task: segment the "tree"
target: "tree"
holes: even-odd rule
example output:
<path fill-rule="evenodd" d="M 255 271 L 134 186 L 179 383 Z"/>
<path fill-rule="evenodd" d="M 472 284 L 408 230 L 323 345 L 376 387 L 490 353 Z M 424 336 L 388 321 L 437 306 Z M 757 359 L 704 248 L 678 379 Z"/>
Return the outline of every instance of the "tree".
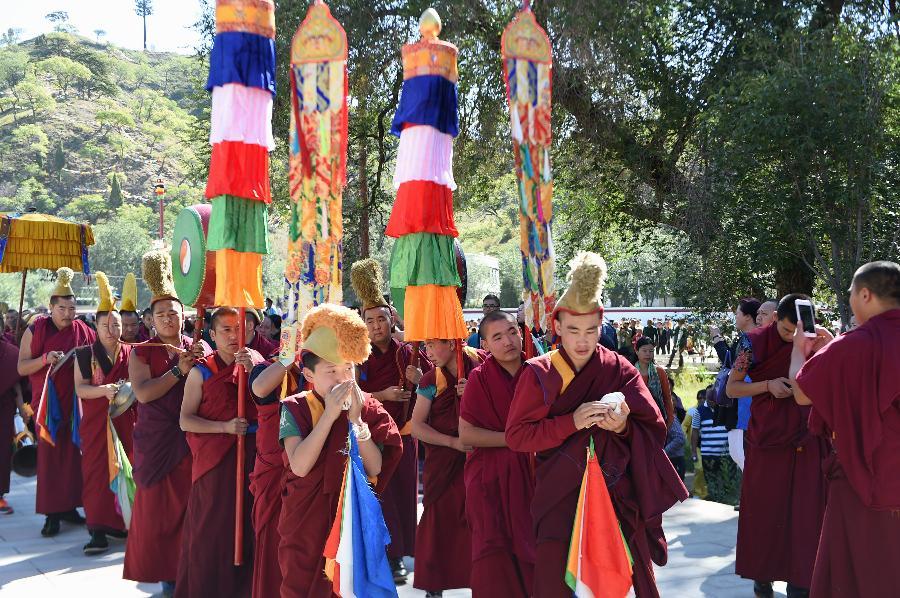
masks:
<path fill-rule="evenodd" d="M 48 137 L 39 125 L 35 124 L 28 124 L 20 126 L 13 130 L 12 137 L 15 142 L 23 146 L 33 153 L 36 161 L 41 164 L 46 157 L 49 149 L 49 142 Z"/>
<path fill-rule="evenodd" d="M 140 272 L 141 264 L 141 256 L 150 249 L 151 241 L 150 236 L 146 230 L 133 221 L 116 219 L 116 221 L 101 222 L 93 227 L 95 245 L 91 249 L 91 265 L 94 270 L 117 273 Z"/>
<path fill-rule="evenodd" d="M 104 29 L 96 29 L 92 32 L 95 34 L 98 45 L 99 44 L 102 37 L 105 37 L 107 33 Z"/>
<path fill-rule="evenodd" d="M 28 54 L 19 48 L 5 48 L 0 51 L 0 91 L 5 91 L 10 89 L 27 76 Z"/>
<path fill-rule="evenodd" d="M 58 183 L 61 182 L 61 174 L 66 162 L 65 159 L 65 154 L 63 148 L 62 141 L 60 140 L 55 148 L 52 159 L 52 168 L 57 174 L 57 179 Z"/>
<path fill-rule="evenodd" d="M 77 83 L 90 80 L 92 76 L 91 72 L 87 67 L 82 64 L 64 56 L 53 56 L 37 63 L 36 68 L 38 72 L 47 72 L 51 77 L 61 93 L 62 97 L 66 97 L 70 86 Z"/>
<path fill-rule="evenodd" d="M 15 112 L 19 107 L 31 109 L 32 119 L 37 119 L 39 113 L 45 112 L 55 107 L 56 103 L 52 96 L 32 75 L 24 79 L 13 87 L 12 94 L 15 99 L 15 104 L 13 108 L 15 118 Z"/>
<path fill-rule="evenodd" d="M 15 199 L 19 209 L 25 211 L 31 209 L 40 213 L 55 213 L 57 205 L 56 201 L 50 195 L 44 185 L 31 176 L 20 183 L 17 189 Z"/>
<path fill-rule="evenodd" d="M 138 16 L 142 17 L 143 21 L 143 48 L 146 53 L 147 47 L 147 17 L 153 14 L 152 0 L 135 0 L 135 11 Z"/>
<path fill-rule="evenodd" d="M 113 173 L 110 185 L 109 205 L 115 208 L 119 208 L 122 204 L 122 194 L 120 185 L 116 173 Z"/>
<path fill-rule="evenodd" d="M 76 197 L 64 205 L 60 213 L 62 217 L 76 221 L 94 224 L 108 216 L 110 212 L 110 210 L 105 199 L 100 194 L 84 194 Z"/>
<path fill-rule="evenodd" d="M 64 33 L 75 33 L 75 28 L 69 22 L 69 16 L 67 11 L 56 11 L 47 14 L 45 17 L 54 27 L 54 31 Z"/>
<path fill-rule="evenodd" d="M 0 36 L 0 46 L 10 46 L 18 43 L 20 39 L 23 30 L 21 28 L 17 28 L 9 27 L 7 31 Z"/>

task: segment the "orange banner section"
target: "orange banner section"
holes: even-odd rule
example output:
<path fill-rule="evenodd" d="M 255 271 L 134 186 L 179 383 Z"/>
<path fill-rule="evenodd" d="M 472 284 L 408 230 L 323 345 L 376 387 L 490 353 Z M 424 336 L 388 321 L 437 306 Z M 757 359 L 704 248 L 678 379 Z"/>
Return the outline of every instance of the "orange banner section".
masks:
<path fill-rule="evenodd" d="M 424 341 L 430 339 L 464 339 L 468 336 L 457 292 L 457 287 L 447 286 L 426 285 L 406 287 L 404 304 L 405 324 L 405 342 Z"/>
<path fill-rule="evenodd" d="M 249 307 L 260 308 L 264 307 L 264 297 L 262 287 L 262 254 L 237 252 L 232 250 L 220 250 L 215 252 L 216 256 L 216 281 L 215 304 L 220 306 Z"/>

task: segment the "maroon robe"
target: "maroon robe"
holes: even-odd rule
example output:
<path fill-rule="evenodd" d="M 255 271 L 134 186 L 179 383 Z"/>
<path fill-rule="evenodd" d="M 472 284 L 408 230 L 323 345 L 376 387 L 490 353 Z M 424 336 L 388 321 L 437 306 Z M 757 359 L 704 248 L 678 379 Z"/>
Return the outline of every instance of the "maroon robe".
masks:
<path fill-rule="evenodd" d="M 412 344 L 402 344 L 391 338 L 388 350 L 383 352 L 373 344 L 370 358 L 359 367 L 359 386 L 365 392 L 372 393 L 382 391 L 392 386 L 406 387 L 413 394 L 409 402 L 386 401 L 381 404 L 395 421 L 403 440 L 403 454 L 394 474 L 381 496 L 385 521 L 392 541 L 387 550 L 388 557 L 392 559 L 415 555 L 415 539 L 418 514 L 418 455 L 416 439 L 412 437 L 410 419 L 415 403 L 415 386 L 407 382 L 405 375 L 406 367 L 412 364 L 413 348 Z M 426 373 L 432 366 L 425 357 L 419 355 L 419 368 Z"/>
<path fill-rule="evenodd" d="M 62 414 L 62 420 L 57 431 L 55 446 L 48 443 L 38 434 L 36 512 L 46 514 L 69 512 L 82 504 L 82 488 L 81 455 L 77 446 L 72 442 L 71 431 L 73 413 L 75 405 L 74 380 L 74 359 L 69 359 L 52 377 Z M 60 351 L 64 353 L 79 346 L 92 343 L 96 338 L 94 331 L 81 320 L 73 320 L 72 325 L 62 330 L 57 329 L 48 315 L 37 318 L 30 328 L 32 332 L 31 355 L 36 358 L 50 351 Z M 40 400 L 48 365 L 29 376 L 32 389 L 32 404 L 37 414 L 40 409 Z"/>
<path fill-rule="evenodd" d="M 349 427 L 346 412 L 342 412 L 333 425 L 316 463 L 306 476 L 300 477 L 293 474 L 286 454 L 282 453 L 286 471 L 285 487 L 278 529 L 280 536 L 278 556 L 283 578 L 280 598 L 327 598 L 332 596 L 332 582 L 325 577 L 324 547 L 335 517 L 347 459 L 346 446 Z M 402 444 L 396 425 L 378 401 L 367 394 L 361 416 L 371 431 L 372 441 L 382 447 L 383 458 L 381 471 L 375 487 L 376 493 L 380 493 L 389 481 L 401 456 Z M 284 399 L 281 407 L 292 415 L 303 437 L 309 436 L 319 418 L 311 412 L 306 392 Z M 313 399 L 321 403 L 321 399 L 315 394 Z"/>
<path fill-rule="evenodd" d="M 12 343 L 3 338 L 0 341 L 0 372 L 4 372 L 0 380 L 0 498 L 10 491 L 11 463 L 13 451 L 13 442 L 15 434 L 14 419 L 17 409 L 14 386 L 21 380 L 17 372 L 18 354 L 18 348 Z"/>
<path fill-rule="evenodd" d="M 423 472 L 423 510 L 416 533 L 416 554 L 414 588 L 435 592 L 448 589 L 469 587 L 472 561 L 471 557 L 472 541 L 466 515 L 464 469 L 467 454 L 452 448 L 423 443 L 427 445 Z M 425 397 L 433 397 L 427 423 L 438 432 L 452 436 L 458 436 L 460 398 L 456 394 L 457 379 L 445 368 L 432 370 L 423 376 L 417 391 Z M 487 353 L 465 347 L 464 376 L 467 380 L 470 372 L 484 360 Z"/>
<path fill-rule="evenodd" d="M 571 590 L 564 581 L 567 556 L 589 443 L 592 438 L 604 473 L 614 509 L 633 558 L 633 582 L 637 598 L 658 597 L 652 563 L 662 566 L 667 562 L 667 548 L 662 526 L 662 514 L 675 503 L 688 497 L 688 493 L 664 451 L 666 428 L 658 407 L 635 367 L 624 358 L 599 345 L 595 354 L 578 373 L 563 349 L 529 360 L 520 375 L 507 421 L 506 438 L 510 449 L 525 452 L 536 452 L 536 486 L 531 510 L 537 545 L 533 596 L 571 598 Z M 572 413 L 583 403 L 597 400 L 611 392 L 622 392 L 630 409 L 625 431 L 620 435 L 595 427 L 577 431 Z"/>
<path fill-rule="evenodd" d="M 834 449 L 827 461 L 828 499 L 812 580 L 811 597 L 847 598 L 861 596 L 893 596 L 900 592 L 900 377 L 900 308 L 879 315 L 832 342 L 807 362 L 797 376 L 797 383 L 812 403 L 810 430 L 832 441 Z"/>
<path fill-rule="evenodd" d="M 185 378 L 175 384 L 166 394 L 154 401 L 139 405 L 137 422 L 134 429 L 134 451 L 133 474 L 137 487 L 125 557 L 123 578 L 150 583 L 176 580 L 180 553 L 182 529 L 191 486 L 192 459 L 184 434 L 180 427 L 180 414 Z M 132 359 L 138 359 L 149 365 L 151 378 L 159 378 L 178 363 L 178 355 L 169 356 L 165 347 L 134 347 Z M 188 350 L 193 343 L 190 337 L 182 336 L 181 347 Z M 204 354 L 210 354 L 209 347 L 204 343 Z M 163 342 L 157 336 L 151 342 Z"/>
<path fill-rule="evenodd" d="M 275 342 L 256 332 L 255 331 L 250 343 L 245 346 L 250 349 L 254 350 L 260 354 L 263 358 L 267 359 L 276 355 L 279 351 L 279 345 Z"/>
<path fill-rule="evenodd" d="M 825 439 L 809 434 L 807 423 L 811 407 L 797 405 L 792 396 L 780 400 L 767 392 L 753 396 L 750 421 L 745 435 L 746 459 L 741 491 L 735 572 L 740 576 L 758 581 L 784 581 L 802 588 L 809 588 L 826 504 L 826 483 L 821 464 L 829 452 Z M 776 323 L 747 333 L 753 357 L 748 373 L 753 383 L 788 376 L 793 345 L 780 339 Z"/>
<path fill-rule="evenodd" d="M 182 542 L 175 596 L 189 598 L 194 596 L 243 597 L 250 594 L 253 562 L 253 541 L 251 516 L 252 498 L 249 491 L 249 479 L 256 456 L 256 434 L 248 430 L 245 440 L 244 505 L 243 565 L 234 567 L 236 455 L 237 435 L 225 433 L 185 433 L 192 455 L 192 483 L 182 536 Z M 234 362 L 226 365 L 216 352 L 194 366 L 203 376 L 202 396 L 196 415 L 210 421 L 229 421 L 238 416 L 237 370 Z M 248 400 L 245 416 L 253 431 L 257 420 L 255 405 Z M 260 355 L 251 349 L 251 359 L 255 364 L 263 361 Z"/>
<path fill-rule="evenodd" d="M 94 399 L 81 399 L 82 417 L 80 425 L 84 507 L 88 530 L 93 531 L 122 531 L 126 530 L 116 498 L 109 485 L 109 454 L 108 439 L 109 401 L 103 397 Z M 128 379 L 128 363 L 130 354 L 125 347 L 121 348 L 115 364 L 111 364 L 105 349 L 98 339 L 92 346 L 79 348 L 75 354 L 81 375 L 93 385 L 113 384 Z M 136 404 L 112 421 L 116 431 L 130 459 L 132 458 L 132 437 L 136 416 Z"/>
<path fill-rule="evenodd" d="M 290 370 L 286 373 L 287 383 L 281 388 L 275 390 L 267 397 L 258 397 L 252 391 L 252 381 L 270 365 L 265 363 L 256 366 L 248 378 L 249 395 L 256 403 L 258 426 L 256 437 L 256 460 L 250 479 L 250 490 L 253 496 L 252 518 L 255 537 L 254 548 L 252 594 L 253 598 L 266 598 L 280 594 L 282 578 L 278 558 L 278 549 L 280 538 L 278 531 L 278 522 L 281 510 L 285 471 L 282 455 L 283 450 L 279 442 L 280 400 L 296 393 L 298 389 L 298 383 L 303 380 Z"/>
<path fill-rule="evenodd" d="M 467 459 L 464 471 L 466 494 L 466 514 L 472 533 L 472 569 L 470 586 L 474 597 L 508 596 L 526 598 L 531 595 L 535 557 L 535 542 L 530 510 L 534 489 L 534 476 L 531 456 L 502 447 L 482 447 L 474 449 Z M 477 427 L 497 432 L 504 432 L 516 385 L 523 368 L 513 377 L 491 356 L 470 373 L 460 407 L 460 418 Z"/>

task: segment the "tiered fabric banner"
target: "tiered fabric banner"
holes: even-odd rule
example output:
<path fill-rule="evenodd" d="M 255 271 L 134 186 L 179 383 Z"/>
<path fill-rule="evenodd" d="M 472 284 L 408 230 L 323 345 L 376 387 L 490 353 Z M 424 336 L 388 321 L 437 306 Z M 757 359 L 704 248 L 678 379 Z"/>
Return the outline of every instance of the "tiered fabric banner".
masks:
<path fill-rule="evenodd" d="M 268 253 L 267 230 L 267 206 L 271 201 L 268 152 L 274 148 L 271 124 L 273 98 L 275 91 L 275 27 L 273 0 L 216 0 L 216 35 L 210 58 L 210 70 L 206 89 L 212 92 L 212 107 L 210 140 L 212 147 L 206 197 L 212 201 L 212 211 L 208 226 L 207 249 L 215 252 L 215 304 L 243 307 L 261 307 L 265 304 L 262 289 L 262 254 Z"/>
<path fill-rule="evenodd" d="M 400 104 L 394 116 L 391 131 L 400 138 L 394 181 L 397 192 L 386 234 L 396 239 L 390 265 L 390 286 L 395 305 L 406 320 L 405 337 L 406 341 L 422 341 L 433 338 L 448 339 L 466 338 L 467 334 L 457 290 L 461 283 L 454 250 L 454 238 L 458 236 L 453 213 L 453 192 L 456 187 L 452 171 L 453 139 L 458 133 L 457 47 L 437 38 L 441 20 L 431 8 L 420 19 L 421 41 L 402 48 L 404 79 Z"/>
<path fill-rule="evenodd" d="M 531 329 L 549 330 L 549 320 L 556 302 L 554 286 L 554 251 L 551 234 L 553 181 L 549 155 L 551 140 L 552 53 L 549 40 L 545 32 L 537 23 L 531 10 L 526 5 L 506 28 L 501 38 L 501 52 L 506 85 L 518 185 L 520 222 L 520 247 L 522 260 L 526 325 Z"/>
<path fill-rule="evenodd" d="M 296 321 L 312 307 L 325 303 L 342 303 L 342 195 L 346 180 L 346 162 L 348 133 L 347 76 L 348 47 L 344 30 L 324 3 L 312 4 L 292 40 L 290 73 L 292 113 L 289 144 L 290 153 L 289 174 L 290 195 L 292 203 L 286 271 L 288 322 Z"/>

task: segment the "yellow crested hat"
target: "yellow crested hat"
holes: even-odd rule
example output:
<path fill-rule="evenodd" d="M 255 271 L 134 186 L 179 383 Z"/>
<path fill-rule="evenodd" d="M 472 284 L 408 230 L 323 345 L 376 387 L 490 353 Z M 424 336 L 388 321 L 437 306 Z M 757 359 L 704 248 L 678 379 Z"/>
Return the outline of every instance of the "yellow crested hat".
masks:
<path fill-rule="evenodd" d="M 97 272 L 95 276 L 97 284 L 99 298 L 97 312 L 103 312 L 116 311 L 116 301 L 107 276 L 104 272 Z"/>
<path fill-rule="evenodd" d="M 380 263 L 372 257 L 352 263 L 351 272 L 351 285 L 360 301 L 364 315 L 366 310 L 378 307 L 388 307 L 382 295 L 383 282 L 382 271 Z"/>
<path fill-rule="evenodd" d="M 142 275 L 151 293 L 151 306 L 158 301 L 168 299 L 180 302 L 174 286 L 171 257 L 169 252 L 164 249 L 154 249 L 142 255 Z"/>
<path fill-rule="evenodd" d="M 560 311 L 566 311 L 574 315 L 584 315 L 592 313 L 602 313 L 603 309 L 602 293 L 607 274 L 607 266 L 604 259 L 598 254 L 590 252 L 579 252 L 570 263 L 570 271 L 567 278 L 569 285 L 567 289 L 556 303 L 554 314 Z"/>
<path fill-rule="evenodd" d="M 121 292 L 121 303 L 120 310 L 123 311 L 137 312 L 137 284 L 135 275 L 130 272 L 126 274 L 123 282 Z"/>
<path fill-rule="evenodd" d="M 51 294 L 51 298 L 56 297 L 61 297 L 74 296 L 75 294 L 71 286 L 74 275 L 73 270 L 67 267 L 62 267 L 57 270 L 57 277 L 56 284 Z"/>
<path fill-rule="evenodd" d="M 371 349 L 367 328 L 357 312 L 346 307 L 332 304 L 323 304 L 310 310 L 301 323 L 300 333 L 302 340 L 302 350 L 310 352 L 329 362 L 337 364 L 351 363 L 358 364 L 367 360 Z"/>

